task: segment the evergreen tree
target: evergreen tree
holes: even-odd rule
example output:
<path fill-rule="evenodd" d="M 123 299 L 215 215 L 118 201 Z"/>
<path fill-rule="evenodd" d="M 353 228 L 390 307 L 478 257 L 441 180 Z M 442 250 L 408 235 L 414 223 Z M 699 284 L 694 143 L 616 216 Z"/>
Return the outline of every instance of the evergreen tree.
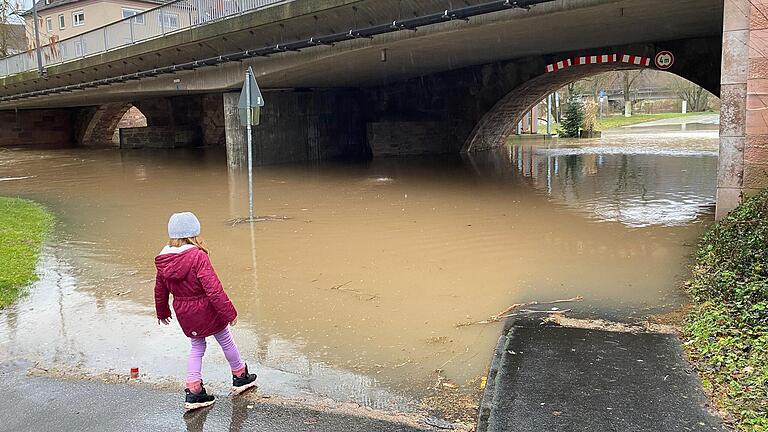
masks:
<path fill-rule="evenodd" d="M 579 100 L 572 99 L 567 106 L 563 121 L 560 126 L 559 135 L 566 138 L 579 138 L 579 132 L 584 126 L 584 122 L 585 114 L 583 105 Z"/>

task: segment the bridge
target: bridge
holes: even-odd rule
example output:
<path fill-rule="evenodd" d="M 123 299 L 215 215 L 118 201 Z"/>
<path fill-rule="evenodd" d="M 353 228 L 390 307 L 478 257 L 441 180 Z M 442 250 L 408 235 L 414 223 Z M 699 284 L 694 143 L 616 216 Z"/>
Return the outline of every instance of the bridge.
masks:
<path fill-rule="evenodd" d="M 178 0 L 147 12 L 147 22 L 161 22 L 163 14 L 174 13 L 182 17 L 179 27 L 138 34 L 131 18 L 79 36 L 81 50 L 73 56 L 74 39 L 46 47 L 44 75 L 37 72 L 31 53 L 0 61 L 0 144 L 5 145 L 52 145 L 110 146 L 117 123 L 130 106 L 138 107 L 147 118 L 147 127 L 120 130 L 123 147 L 226 146 L 230 167 L 243 164 L 246 140 L 238 122 L 236 103 L 245 68 L 253 66 L 267 102 L 260 126 L 254 129 L 256 161 L 263 164 L 316 160 L 480 151 L 501 146 L 524 114 L 549 93 L 570 82 L 606 71 L 653 67 L 656 54 L 669 50 L 675 57 L 669 71 L 704 87 L 723 100 L 718 202 L 718 215 L 734 207 L 742 195 L 767 185 L 768 133 L 761 96 L 765 91 L 766 59 L 760 54 L 768 22 L 761 13 L 763 0 L 497 0 L 234 0 L 215 10 L 203 0 Z"/>

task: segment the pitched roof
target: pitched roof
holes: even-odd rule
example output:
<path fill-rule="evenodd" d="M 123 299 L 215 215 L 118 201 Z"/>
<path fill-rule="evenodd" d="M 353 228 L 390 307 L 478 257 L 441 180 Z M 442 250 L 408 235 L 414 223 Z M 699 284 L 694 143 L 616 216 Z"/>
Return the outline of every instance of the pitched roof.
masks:
<path fill-rule="evenodd" d="M 83 0 L 36 0 L 36 5 L 38 13 L 50 9 L 69 4 L 76 3 Z M 153 4 L 154 5 L 160 5 L 168 2 L 173 0 L 133 0 L 135 1 Z M 23 16 L 31 15 L 33 13 L 31 8 L 20 14 Z"/>

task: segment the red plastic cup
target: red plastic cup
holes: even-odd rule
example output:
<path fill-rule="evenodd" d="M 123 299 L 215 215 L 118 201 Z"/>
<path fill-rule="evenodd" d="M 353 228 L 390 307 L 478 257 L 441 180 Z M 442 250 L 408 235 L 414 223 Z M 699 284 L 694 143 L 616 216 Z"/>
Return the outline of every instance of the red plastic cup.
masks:
<path fill-rule="evenodd" d="M 131 378 L 135 379 L 139 377 L 139 368 L 131 368 L 130 370 L 130 374 Z"/>

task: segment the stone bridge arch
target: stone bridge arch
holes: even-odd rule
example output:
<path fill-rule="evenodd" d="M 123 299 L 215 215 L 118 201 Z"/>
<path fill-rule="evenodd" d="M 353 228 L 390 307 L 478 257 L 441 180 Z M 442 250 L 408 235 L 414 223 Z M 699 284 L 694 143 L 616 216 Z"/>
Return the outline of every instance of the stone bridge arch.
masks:
<path fill-rule="evenodd" d="M 125 114 L 134 104 L 119 102 L 102 105 L 94 108 L 83 108 L 79 116 L 80 130 L 77 137 L 77 143 L 84 146 L 94 147 L 105 146 L 114 146 L 113 139 L 114 132 L 118 124 Z"/>
<path fill-rule="evenodd" d="M 223 102 L 221 94 L 208 94 L 173 97 L 136 99 L 131 101 L 108 103 L 95 107 L 80 108 L 76 125 L 76 144 L 84 146 L 115 146 L 114 135 L 119 123 L 131 108 L 136 108 L 143 116 L 146 121 L 131 127 L 124 143 L 127 148 L 152 147 L 168 148 L 207 145 L 224 146 L 224 125 Z"/>
<path fill-rule="evenodd" d="M 701 86 L 716 96 L 720 96 L 720 45 L 718 39 L 693 39 L 640 46 L 620 47 L 590 50 L 543 57 L 532 59 L 533 67 L 537 72 L 518 82 L 497 100 L 493 106 L 484 113 L 462 146 L 461 153 L 483 151 L 501 146 L 514 131 L 522 116 L 548 95 L 572 82 L 605 72 L 647 68 L 620 61 L 623 54 L 642 56 L 653 59 L 658 52 L 668 50 L 675 54 L 675 64 L 667 71 Z M 619 58 L 617 62 L 575 65 L 553 72 L 546 72 L 546 66 L 560 61 L 585 56 L 607 55 L 616 53 Z M 651 61 L 650 69 L 655 68 Z"/>

